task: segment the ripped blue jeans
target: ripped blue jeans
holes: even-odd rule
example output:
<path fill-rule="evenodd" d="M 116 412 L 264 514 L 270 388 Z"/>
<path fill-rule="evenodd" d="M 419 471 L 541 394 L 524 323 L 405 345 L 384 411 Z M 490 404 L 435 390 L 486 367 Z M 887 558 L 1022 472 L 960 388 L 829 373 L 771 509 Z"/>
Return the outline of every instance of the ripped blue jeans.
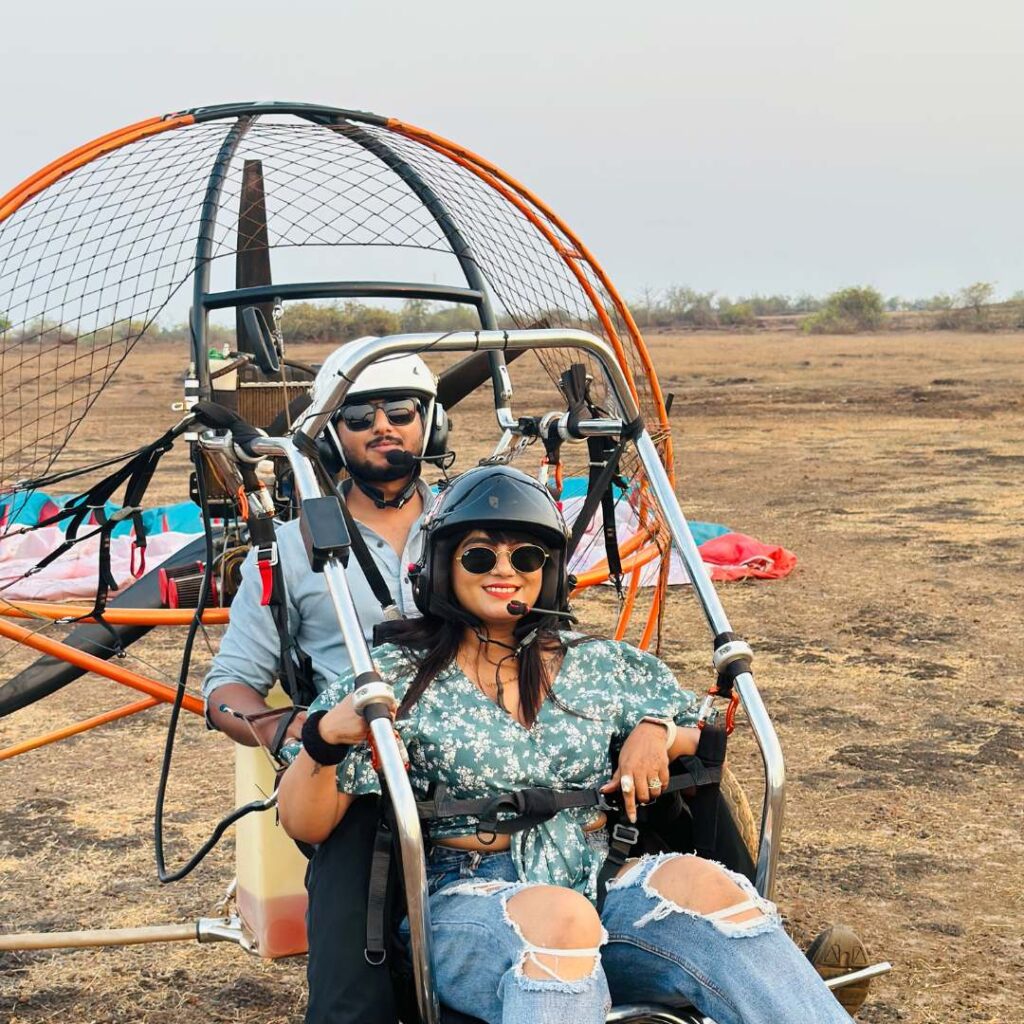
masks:
<path fill-rule="evenodd" d="M 610 885 L 601 918 L 605 933 L 602 947 L 589 976 L 566 982 L 533 959 L 550 978 L 528 977 L 523 970 L 524 961 L 538 953 L 507 914 L 506 901 L 529 885 L 517 880 L 511 857 L 507 852 L 482 855 L 435 847 L 427 864 L 436 987 L 441 1003 L 491 1024 L 603 1024 L 611 1003 L 657 1003 L 672 1006 L 691 1004 L 720 1024 L 848 1024 L 851 1020 L 785 932 L 774 904 L 761 898 L 743 876 L 726 872 L 744 892 L 744 902 L 707 916 L 676 906 L 657 892 L 649 880 L 654 871 L 675 853 L 641 859 Z M 739 923 L 729 921 L 754 907 L 762 913 Z"/>

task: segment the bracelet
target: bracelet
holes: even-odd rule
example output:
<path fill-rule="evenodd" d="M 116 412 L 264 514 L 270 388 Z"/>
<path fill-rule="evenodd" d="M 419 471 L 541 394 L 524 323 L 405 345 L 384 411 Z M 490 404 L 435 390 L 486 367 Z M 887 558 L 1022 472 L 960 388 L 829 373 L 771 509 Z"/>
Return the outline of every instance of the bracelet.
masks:
<path fill-rule="evenodd" d="M 319 725 L 321 720 L 327 712 L 322 709 L 307 716 L 302 728 L 301 736 L 303 749 L 313 761 L 323 766 L 332 766 L 340 764 L 344 759 L 351 748 L 350 744 L 341 743 L 335 744 L 325 741 L 319 731 Z"/>
<path fill-rule="evenodd" d="M 670 718 L 661 718 L 654 716 L 645 716 L 640 719 L 640 723 L 646 722 L 664 727 L 666 731 L 666 749 L 670 749 L 676 739 L 678 728 L 674 720 Z"/>

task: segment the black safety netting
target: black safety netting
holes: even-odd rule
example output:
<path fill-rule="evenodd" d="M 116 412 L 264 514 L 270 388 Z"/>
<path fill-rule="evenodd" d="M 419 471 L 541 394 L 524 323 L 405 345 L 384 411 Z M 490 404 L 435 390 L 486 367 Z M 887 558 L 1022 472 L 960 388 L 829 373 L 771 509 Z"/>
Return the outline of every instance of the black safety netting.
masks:
<path fill-rule="evenodd" d="M 199 246 L 207 245 L 209 289 L 233 288 L 241 218 L 245 219 L 243 173 L 247 163 L 260 161 L 273 280 L 425 280 L 415 272 L 358 273 L 360 255 L 390 251 L 388 271 L 406 255 L 433 254 L 446 283 L 466 288 L 465 265 L 478 267 L 499 327 L 578 327 L 621 342 L 647 425 L 658 425 L 649 377 L 619 310 L 592 267 L 548 216 L 470 160 L 464 167 L 451 154 L 392 128 L 343 122 L 330 127 L 290 117 L 266 116 L 186 125 L 128 144 L 75 169 L 28 200 L 0 223 L 0 487 L 7 491 L 66 464 L 69 441 L 133 348 L 171 322 L 188 322 Z M 553 384 L 572 363 L 583 361 L 595 379 L 594 399 L 612 415 L 619 413 L 598 367 L 577 351 L 551 350 L 528 355 L 510 367 L 517 393 L 543 404 L 531 414 L 565 406 Z M 643 476 L 632 449 L 621 464 L 635 500 Z M 586 445 L 565 450 L 567 473 L 586 474 Z M 658 518 L 645 503 L 641 512 L 654 529 Z M 182 343 L 182 368 L 191 357 L 187 336 Z M 88 454 L 75 450 L 73 461 L 89 462 Z"/>

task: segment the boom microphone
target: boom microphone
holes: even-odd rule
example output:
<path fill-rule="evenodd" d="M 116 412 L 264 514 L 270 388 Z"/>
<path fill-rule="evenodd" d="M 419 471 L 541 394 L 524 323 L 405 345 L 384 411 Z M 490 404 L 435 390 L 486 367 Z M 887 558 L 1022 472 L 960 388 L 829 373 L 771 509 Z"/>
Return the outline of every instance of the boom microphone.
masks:
<path fill-rule="evenodd" d="M 415 467 L 416 463 L 424 460 L 407 451 L 391 449 L 385 453 L 385 458 L 389 465 L 410 471 Z"/>
<path fill-rule="evenodd" d="M 569 619 L 574 622 L 578 620 L 572 613 L 541 608 L 536 606 L 529 606 L 524 602 L 517 600 L 511 600 L 506 607 L 508 612 L 513 615 L 520 616 L 524 616 L 532 612 L 547 615 Z"/>

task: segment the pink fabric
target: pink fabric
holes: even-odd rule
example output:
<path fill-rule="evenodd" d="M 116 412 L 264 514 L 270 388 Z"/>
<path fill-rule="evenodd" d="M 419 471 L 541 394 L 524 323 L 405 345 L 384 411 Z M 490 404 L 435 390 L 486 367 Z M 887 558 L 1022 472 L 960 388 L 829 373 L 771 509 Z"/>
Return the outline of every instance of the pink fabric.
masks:
<path fill-rule="evenodd" d="M 66 537 L 58 527 L 52 525 L 18 536 L 11 536 L 0 540 L 0 589 L 0 597 L 12 600 L 41 600 L 54 601 L 93 597 L 97 589 L 99 536 L 79 543 L 36 575 L 22 578 L 34 565 L 63 542 Z M 153 569 L 194 538 L 196 534 L 170 532 L 149 536 L 145 552 L 145 572 Z M 133 581 L 131 569 L 132 539 L 126 536 L 111 540 L 111 571 L 120 588 Z M 140 570 L 136 553 L 136 571 Z"/>
<path fill-rule="evenodd" d="M 710 570 L 712 580 L 725 581 L 745 578 L 778 579 L 787 576 L 797 564 L 796 555 L 782 547 L 765 544 L 749 536 L 739 533 L 730 533 L 703 543 L 698 549 L 705 564 Z"/>

